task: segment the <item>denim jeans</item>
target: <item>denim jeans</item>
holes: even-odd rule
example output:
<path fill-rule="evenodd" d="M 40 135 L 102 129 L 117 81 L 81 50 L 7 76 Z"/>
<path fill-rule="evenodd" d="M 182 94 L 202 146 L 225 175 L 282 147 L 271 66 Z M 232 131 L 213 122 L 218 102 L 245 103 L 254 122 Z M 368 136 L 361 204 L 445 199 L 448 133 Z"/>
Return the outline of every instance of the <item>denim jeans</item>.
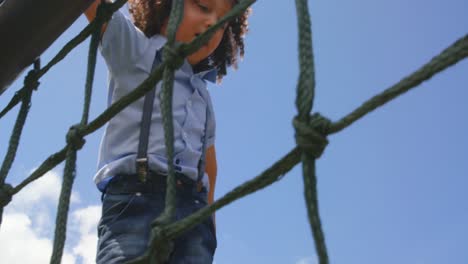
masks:
<path fill-rule="evenodd" d="M 166 177 L 154 174 L 144 183 L 139 181 L 137 175 L 120 175 L 111 180 L 103 197 L 102 216 L 98 226 L 98 244 L 96 264 L 107 264 L 124 263 L 142 255 L 147 249 L 149 241 L 152 221 L 158 217 L 164 210 L 165 199 Z M 183 234 L 174 241 L 174 247 L 167 264 L 205 264 L 212 263 L 217 244 L 215 231 L 211 216 L 208 219 Z M 177 187 L 177 199 L 176 220 L 184 218 L 207 205 L 207 192 L 204 187 L 199 193 L 194 186 L 189 184 L 182 184 Z"/>

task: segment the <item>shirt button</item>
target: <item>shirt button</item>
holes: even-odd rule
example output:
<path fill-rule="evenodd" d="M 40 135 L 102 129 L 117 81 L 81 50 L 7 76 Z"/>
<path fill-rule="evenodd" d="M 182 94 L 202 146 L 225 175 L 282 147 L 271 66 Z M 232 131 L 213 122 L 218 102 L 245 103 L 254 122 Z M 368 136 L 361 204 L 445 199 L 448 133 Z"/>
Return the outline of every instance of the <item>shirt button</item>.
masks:
<path fill-rule="evenodd" d="M 192 105 L 192 101 L 188 101 L 187 104 L 190 108 Z"/>
<path fill-rule="evenodd" d="M 183 132 L 182 135 L 185 140 L 187 137 L 187 133 L 185 132 Z"/>

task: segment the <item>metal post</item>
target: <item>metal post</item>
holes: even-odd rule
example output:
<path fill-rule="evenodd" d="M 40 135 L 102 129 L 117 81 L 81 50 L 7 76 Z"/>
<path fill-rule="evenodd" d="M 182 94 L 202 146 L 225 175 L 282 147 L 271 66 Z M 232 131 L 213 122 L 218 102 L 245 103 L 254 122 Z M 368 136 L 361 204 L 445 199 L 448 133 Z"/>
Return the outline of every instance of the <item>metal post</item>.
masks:
<path fill-rule="evenodd" d="M 0 96 L 24 69 L 33 63 L 35 59 L 41 55 L 84 11 L 94 0 L 0 0 Z"/>

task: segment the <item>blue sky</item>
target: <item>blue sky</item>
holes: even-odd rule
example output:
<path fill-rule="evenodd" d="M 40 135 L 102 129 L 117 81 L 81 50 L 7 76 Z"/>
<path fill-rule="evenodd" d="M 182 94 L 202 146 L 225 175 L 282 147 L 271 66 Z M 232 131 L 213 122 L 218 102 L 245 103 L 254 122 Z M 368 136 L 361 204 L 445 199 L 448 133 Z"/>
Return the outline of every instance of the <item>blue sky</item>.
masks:
<path fill-rule="evenodd" d="M 340 264 L 411 264 L 468 263 L 468 253 L 465 246 L 468 242 L 468 195 L 465 190 L 468 183 L 468 123 L 465 116 L 468 110 L 465 101 L 468 95 L 468 60 L 465 60 L 363 118 L 345 130 L 329 137 L 330 143 L 317 165 L 320 211 L 331 263 Z M 468 33 L 468 2 L 464 0 L 364 1 L 310 1 L 317 82 L 314 109 L 335 121 L 352 111 L 367 99 L 387 88 L 414 71 L 456 40 Z M 230 72 L 220 87 L 210 86 L 217 120 L 218 179 L 215 197 L 220 197 L 236 186 L 259 174 L 294 147 L 294 132 L 290 122 L 296 113 L 294 102 L 298 74 L 296 9 L 291 1 L 260 1 L 255 4 L 246 41 L 246 55 L 238 70 Z M 244 263 L 273 263 L 316 264 L 315 251 L 306 215 L 300 166 L 296 167 L 279 182 L 268 188 L 223 208 L 217 213 L 218 247 L 215 258 L 217 264 Z M 43 78 L 38 92 L 33 95 L 33 102 L 16 160 L 7 181 L 16 184 L 47 157 L 63 147 L 68 127 L 79 122 L 82 108 L 88 42 L 80 46 Z M 102 130 L 86 138 L 87 144 L 79 153 L 67 248 L 68 263 L 86 263 L 85 255 L 93 247 L 94 221 L 99 203 L 99 194 L 92 181 L 97 161 L 97 151 Z M 22 199 L 16 198 L 7 209 L 0 233 L 0 243 L 20 244 L 22 239 L 43 245 L 46 253 L 51 238 L 59 176 L 63 168 L 61 164 L 49 178 L 47 188 L 36 187 Z M 92 119 L 105 109 L 107 72 L 103 60 L 99 57 L 94 85 L 91 114 Z M 68 41 L 87 24 L 83 16 L 42 55 L 44 65 Z M 0 121 L 0 154 L 3 158 L 17 108 Z M 22 76 L 0 98 L 0 106 L 5 106 L 15 91 L 21 87 Z M 5 227 L 8 221 L 17 229 Z M 31 193 L 42 194 L 33 198 Z"/>

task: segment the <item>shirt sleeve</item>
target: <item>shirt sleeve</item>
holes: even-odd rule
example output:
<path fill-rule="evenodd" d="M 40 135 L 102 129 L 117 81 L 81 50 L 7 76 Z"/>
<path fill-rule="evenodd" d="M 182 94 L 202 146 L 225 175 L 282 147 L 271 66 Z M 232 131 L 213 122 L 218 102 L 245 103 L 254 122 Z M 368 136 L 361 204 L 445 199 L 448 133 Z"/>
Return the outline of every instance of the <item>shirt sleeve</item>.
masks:
<path fill-rule="evenodd" d="M 208 148 L 215 144 L 215 138 L 216 124 L 214 112 L 212 106 L 208 108 L 209 110 L 209 116 L 207 122 L 207 128 L 206 147 Z"/>
<path fill-rule="evenodd" d="M 101 53 L 110 71 L 118 73 L 125 69 L 125 67 L 134 63 L 143 53 L 146 47 L 149 43 L 149 39 L 135 26 L 129 18 L 125 17 L 123 13 L 118 9 L 113 15 L 108 23 L 100 44 Z"/>

